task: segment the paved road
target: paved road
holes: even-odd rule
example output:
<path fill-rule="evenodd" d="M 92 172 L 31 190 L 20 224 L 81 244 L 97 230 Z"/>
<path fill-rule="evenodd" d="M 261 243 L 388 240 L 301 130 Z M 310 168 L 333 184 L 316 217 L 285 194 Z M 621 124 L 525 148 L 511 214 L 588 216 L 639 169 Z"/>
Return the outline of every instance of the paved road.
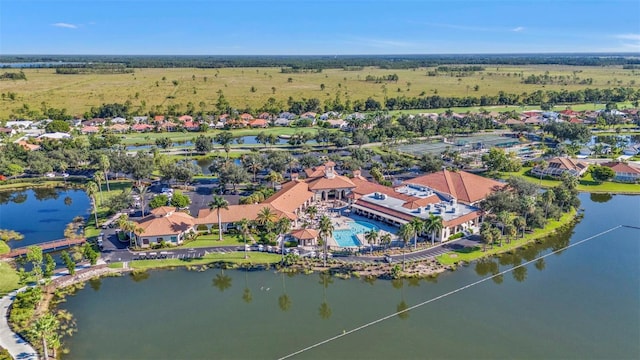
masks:
<path fill-rule="evenodd" d="M 17 292 L 22 291 L 27 287 L 14 291 L 0 299 L 0 346 L 6 349 L 14 359 L 21 359 L 29 360 L 38 359 L 37 353 L 32 346 L 21 337 L 10 329 L 8 322 L 8 313 L 9 307 L 13 301 Z"/>
<path fill-rule="evenodd" d="M 430 248 L 413 252 L 408 251 L 404 256 L 405 261 L 417 261 L 431 259 L 448 252 L 465 247 L 472 247 L 481 245 L 479 239 L 473 237 L 471 238 L 463 238 L 436 245 Z M 382 257 L 371 257 L 365 255 L 361 256 L 336 257 L 337 260 L 348 262 L 376 262 L 382 260 Z M 403 258 L 403 254 L 390 256 L 394 262 L 401 262 Z"/>

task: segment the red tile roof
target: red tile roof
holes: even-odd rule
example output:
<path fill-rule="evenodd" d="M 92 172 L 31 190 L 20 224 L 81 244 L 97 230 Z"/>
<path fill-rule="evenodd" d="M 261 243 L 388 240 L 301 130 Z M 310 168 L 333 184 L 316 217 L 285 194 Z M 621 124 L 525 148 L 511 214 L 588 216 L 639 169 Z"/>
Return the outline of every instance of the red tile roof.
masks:
<path fill-rule="evenodd" d="M 504 187 L 504 184 L 494 180 L 463 171 L 454 172 L 447 170 L 443 170 L 438 172 L 418 177 L 404 181 L 408 184 L 416 184 L 429 187 L 439 192 L 449 194 L 461 202 L 466 203 L 474 203 L 483 199 L 493 191 L 498 188 Z"/>
<path fill-rule="evenodd" d="M 311 190 L 323 190 L 336 189 L 355 188 L 356 186 L 350 179 L 344 176 L 336 175 L 332 178 L 323 177 L 312 180 L 308 182 L 309 188 Z"/>
<path fill-rule="evenodd" d="M 298 229 L 300 230 L 295 230 L 289 234 L 293 237 L 297 239 L 304 240 L 310 240 L 317 239 L 319 235 L 318 231 L 314 229 Z"/>
<path fill-rule="evenodd" d="M 622 162 L 608 162 L 606 163 L 602 163 L 601 166 L 605 166 L 611 168 L 614 172 L 619 173 L 631 173 L 640 174 L 640 169 L 633 167 L 626 163 Z"/>

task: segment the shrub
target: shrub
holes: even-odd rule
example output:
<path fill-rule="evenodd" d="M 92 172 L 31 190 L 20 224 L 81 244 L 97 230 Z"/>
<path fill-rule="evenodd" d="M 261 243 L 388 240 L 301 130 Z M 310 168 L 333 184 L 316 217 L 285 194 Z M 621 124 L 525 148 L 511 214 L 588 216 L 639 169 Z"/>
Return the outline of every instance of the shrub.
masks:
<path fill-rule="evenodd" d="M 463 234 L 465 233 L 459 232 L 453 235 L 448 238 L 449 240 L 453 240 L 461 238 L 465 235 Z"/>

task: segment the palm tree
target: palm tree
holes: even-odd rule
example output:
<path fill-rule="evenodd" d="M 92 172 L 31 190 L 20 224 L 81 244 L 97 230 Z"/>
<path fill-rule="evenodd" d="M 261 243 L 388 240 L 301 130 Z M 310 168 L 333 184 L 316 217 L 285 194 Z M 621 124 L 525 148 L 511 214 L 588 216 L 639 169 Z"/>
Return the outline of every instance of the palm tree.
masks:
<path fill-rule="evenodd" d="M 572 175 L 571 174 L 567 172 L 563 172 L 561 176 L 562 183 L 566 186 L 565 187 L 571 190 L 575 189 L 579 183 L 579 181 L 577 177 Z"/>
<path fill-rule="evenodd" d="M 95 223 L 95 228 L 99 228 L 97 213 L 96 196 L 97 191 L 98 193 L 98 185 L 94 182 L 91 181 L 87 183 L 86 187 L 86 191 L 89 197 L 91 198 L 93 206 L 94 211 Z"/>
<path fill-rule="evenodd" d="M 51 313 L 47 313 L 36 320 L 36 321 L 30 331 L 36 338 L 40 338 L 42 341 L 43 350 L 45 359 L 49 359 L 48 354 L 49 343 L 56 342 L 58 337 L 57 330 L 59 328 L 60 324 L 57 318 Z"/>
<path fill-rule="evenodd" d="M 209 204 L 209 209 L 213 210 L 217 210 L 218 214 L 218 221 L 219 237 L 219 241 L 222 241 L 222 237 L 221 214 L 221 210 L 224 209 L 228 210 L 228 206 L 229 204 L 227 200 L 220 196 L 214 195 L 213 194 L 213 199 Z"/>
<path fill-rule="evenodd" d="M 281 241 L 281 245 L 282 261 L 284 264 L 284 237 L 283 235 L 289 232 L 291 228 L 291 223 L 290 219 L 286 217 L 281 217 L 283 218 L 278 219 L 275 225 L 276 231 L 277 232 L 279 237 L 282 237 Z"/>
<path fill-rule="evenodd" d="M 101 185 L 104 178 L 104 173 L 101 171 L 96 171 L 94 174 L 93 178 L 96 183 L 97 183 L 100 196 L 100 200 L 101 204 L 103 202 L 102 189 Z"/>
<path fill-rule="evenodd" d="M 507 237 L 507 241 L 510 243 L 513 238 L 513 237 L 517 235 L 517 227 L 512 224 L 507 224 L 505 231 Z"/>
<path fill-rule="evenodd" d="M 99 158 L 99 164 L 101 168 L 104 173 L 104 177 L 106 182 L 107 187 L 107 191 L 110 191 L 108 176 L 110 166 L 110 162 L 109 158 L 106 154 L 102 154 Z"/>
<path fill-rule="evenodd" d="M 247 249 L 247 238 L 249 234 L 250 229 L 249 228 L 249 221 L 245 218 L 244 218 L 238 223 L 238 227 L 240 231 L 241 237 L 243 238 L 245 246 L 244 247 L 245 253 L 244 258 L 246 259 L 248 258 Z"/>
<path fill-rule="evenodd" d="M 417 237 L 423 232 L 424 232 L 426 224 L 423 220 L 417 217 L 414 217 L 410 222 L 412 226 L 415 231 L 414 240 L 414 249 L 417 249 Z"/>
<path fill-rule="evenodd" d="M 310 206 L 305 209 L 305 213 L 312 219 L 310 220 L 314 220 L 318 212 L 318 210 L 316 206 L 312 205 L 313 206 Z"/>
<path fill-rule="evenodd" d="M 425 220 L 425 226 L 424 230 L 431 233 L 432 245 L 434 245 L 435 241 L 436 233 L 440 232 L 443 228 L 444 226 L 442 221 L 442 217 L 434 215 L 435 214 L 430 214 L 429 218 Z"/>
<path fill-rule="evenodd" d="M 249 169 L 253 174 L 253 182 L 257 182 L 257 171 L 259 171 L 263 166 L 261 159 L 258 155 L 252 154 L 247 155 L 243 156 L 242 161 L 245 167 Z"/>
<path fill-rule="evenodd" d="M 365 238 L 370 246 L 370 254 L 372 254 L 373 246 L 374 245 L 375 245 L 378 240 L 379 236 L 379 231 L 375 229 L 371 229 L 371 230 L 365 233 Z"/>
<path fill-rule="evenodd" d="M 145 203 L 146 197 L 148 190 L 148 186 L 145 185 L 141 183 L 136 186 L 140 197 L 141 207 L 141 213 L 144 218 L 146 205 Z"/>
<path fill-rule="evenodd" d="M 404 271 L 405 261 L 405 250 L 406 246 L 410 240 L 414 237 L 416 232 L 411 223 L 406 223 L 401 226 L 398 232 L 398 236 L 400 237 L 403 242 L 403 259 L 402 268 Z"/>
<path fill-rule="evenodd" d="M 334 226 L 329 217 L 324 215 L 320 218 L 319 225 L 319 230 L 320 234 L 323 239 L 324 256 L 323 257 L 323 266 L 326 267 L 327 257 L 327 248 L 328 238 L 332 236 L 334 228 Z"/>
<path fill-rule="evenodd" d="M 274 190 L 276 189 L 276 183 L 280 183 L 284 181 L 283 177 L 280 173 L 273 171 L 272 171 L 268 174 L 267 179 L 267 180 L 271 182 Z"/>
<path fill-rule="evenodd" d="M 516 228 L 517 230 L 522 229 L 522 235 L 524 238 L 524 228 L 526 225 L 526 220 L 522 217 L 518 216 L 513 219 L 513 224 Z"/>
<path fill-rule="evenodd" d="M 490 228 L 487 228 L 482 231 L 481 232 L 480 234 L 485 245 L 483 251 L 486 251 L 486 246 L 492 244 L 494 239 L 493 237 L 493 233 Z"/>
<path fill-rule="evenodd" d="M 545 218 L 549 217 L 548 216 L 548 212 L 549 208 L 553 203 L 555 200 L 555 194 L 553 189 L 550 189 L 546 191 L 541 195 L 541 198 L 545 208 Z"/>
<path fill-rule="evenodd" d="M 540 184 L 542 184 L 542 179 L 544 175 L 544 171 L 549 167 L 548 161 L 547 163 L 545 160 L 542 160 L 537 166 L 538 169 L 540 174 Z"/>
<path fill-rule="evenodd" d="M 503 211 L 498 212 L 497 217 L 498 220 L 501 224 L 501 232 L 503 236 L 504 234 L 505 226 L 508 225 L 511 215 L 508 211 L 503 210 Z"/>
<path fill-rule="evenodd" d="M 265 228 L 269 231 L 273 225 L 277 218 L 277 214 L 269 207 L 265 206 L 259 212 L 256 218 L 256 223 L 261 226 Z"/>
<path fill-rule="evenodd" d="M 289 168 L 289 169 L 290 180 L 294 180 L 292 178 L 293 171 L 293 167 L 298 163 L 298 159 L 292 155 L 291 154 L 287 154 L 286 158 L 286 162 Z"/>
<path fill-rule="evenodd" d="M 384 245 L 386 247 L 388 247 L 391 242 L 392 238 L 390 233 L 384 233 L 380 238 L 380 243 Z"/>

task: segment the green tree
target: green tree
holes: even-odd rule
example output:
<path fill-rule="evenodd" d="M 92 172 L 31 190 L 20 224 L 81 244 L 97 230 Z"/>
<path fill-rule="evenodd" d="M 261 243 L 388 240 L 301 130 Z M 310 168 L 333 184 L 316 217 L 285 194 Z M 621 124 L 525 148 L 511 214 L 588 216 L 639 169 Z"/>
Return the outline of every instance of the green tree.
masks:
<path fill-rule="evenodd" d="M 57 331 L 60 326 L 60 322 L 52 313 L 47 313 L 37 319 L 34 323 L 30 330 L 31 334 L 42 341 L 42 345 L 45 359 L 49 359 L 48 352 L 49 348 L 49 344 L 59 342 Z"/>
<path fill-rule="evenodd" d="M 170 205 L 179 208 L 183 208 L 187 207 L 190 203 L 191 201 L 189 197 L 190 196 L 185 195 L 180 191 L 176 190 L 173 195 L 170 201 Z"/>
<path fill-rule="evenodd" d="M 267 178 L 267 180 L 271 182 L 274 190 L 276 189 L 276 183 L 280 183 L 283 181 L 284 181 L 282 174 L 279 173 L 275 171 L 271 171 L 268 175 Z"/>
<path fill-rule="evenodd" d="M 418 248 L 417 247 L 417 237 L 425 231 L 426 223 L 421 219 L 417 217 L 414 217 L 410 222 L 414 230 L 414 249 Z"/>
<path fill-rule="evenodd" d="M 63 120 L 53 120 L 53 121 L 46 125 L 45 130 L 47 133 L 51 133 L 58 132 L 67 133 L 70 131 L 70 127 L 69 123 Z"/>
<path fill-rule="evenodd" d="M 152 210 L 153 209 L 163 206 L 167 206 L 169 200 L 168 196 L 163 194 L 159 194 L 151 199 L 149 202 L 149 206 Z"/>
<path fill-rule="evenodd" d="M 376 229 L 370 229 L 372 230 L 366 232 L 365 235 L 365 239 L 370 246 L 370 253 L 372 253 L 373 247 L 377 242 L 379 238 L 379 231 Z"/>
<path fill-rule="evenodd" d="M 42 278 L 43 252 L 39 246 L 29 246 L 27 249 L 26 259 L 32 264 L 32 273 L 38 281 Z"/>
<path fill-rule="evenodd" d="M 103 172 L 107 187 L 107 191 L 110 191 L 110 187 L 109 182 L 108 175 L 110 167 L 111 166 L 109 158 L 106 154 L 102 154 L 99 158 L 99 165 L 101 168 Z"/>
<path fill-rule="evenodd" d="M 74 275 L 75 274 L 75 270 L 76 264 L 72 258 L 68 253 L 67 251 L 62 251 L 61 256 L 61 258 L 70 275 Z"/>
<path fill-rule="evenodd" d="M 244 258 L 248 260 L 247 245 L 247 240 L 250 234 L 249 222 L 246 218 L 242 218 L 240 222 L 237 225 L 241 236 L 244 242 Z"/>
<path fill-rule="evenodd" d="M 216 210 L 217 212 L 218 221 L 219 241 L 222 241 L 222 228 L 221 213 L 222 209 L 224 209 L 228 210 L 228 206 L 229 204 L 227 200 L 220 196 L 214 195 L 212 200 L 208 205 L 210 210 Z"/>
<path fill-rule="evenodd" d="M 284 234 L 290 232 L 291 228 L 291 220 L 288 218 L 283 216 L 279 219 L 277 221 L 275 225 L 275 229 L 280 238 L 282 254 L 282 262 L 284 262 Z"/>
<path fill-rule="evenodd" d="M 415 236 L 416 232 L 412 224 L 410 223 L 404 223 L 400 228 L 398 232 L 398 236 L 399 236 L 403 243 L 403 250 L 402 248 L 403 258 L 402 269 L 404 272 L 405 262 L 406 247 L 410 240 Z"/>
<path fill-rule="evenodd" d="M 89 181 L 86 186 L 85 190 L 87 194 L 90 198 L 92 202 L 94 216 L 95 224 L 95 228 L 99 228 L 97 213 L 96 195 L 98 191 L 98 186 L 95 182 Z"/>
<path fill-rule="evenodd" d="M 326 267 L 328 252 L 327 246 L 328 242 L 328 238 L 332 236 L 334 230 L 334 226 L 329 217 L 324 215 L 320 218 L 319 225 L 319 232 L 322 239 L 323 246 L 324 250 L 323 257 L 323 266 Z"/>
<path fill-rule="evenodd" d="M 591 170 L 591 174 L 594 180 L 601 182 L 608 181 L 615 177 L 615 175 L 616 175 L 614 170 L 608 167 L 604 166 L 594 166 Z"/>
<path fill-rule="evenodd" d="M 53 258 L 50 254 L 45 254 L 44 257 L 44 277 L 52 277 L 56 266 L 55 260 Z"/>
<path fill-rule="evenodd" d="M 442 221 L 442 217 L 434 215 L 435 214 L 430 214 L 429 218 L 425 219 L 425 224 L 424 231 L 432 233 L 431 234 L 432 246 L 435 242 L 436 234 L 440 232 L 443 228 L 444 226 Z M 441 239 L 442 242 L 445 239 Z"/>

